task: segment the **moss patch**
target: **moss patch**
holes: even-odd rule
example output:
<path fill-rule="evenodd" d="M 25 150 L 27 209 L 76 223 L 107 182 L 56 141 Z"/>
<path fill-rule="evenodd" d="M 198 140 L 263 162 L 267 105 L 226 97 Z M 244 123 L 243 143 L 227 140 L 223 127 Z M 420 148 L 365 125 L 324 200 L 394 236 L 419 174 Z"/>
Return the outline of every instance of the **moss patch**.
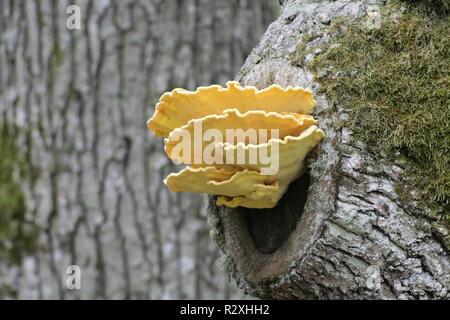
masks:
<path fill-rule="evenodd" d="M 418 193 L 419 199 L 433 210 L 433 214 L 448 228 L 450 219 L 450 60 L 449 17 L 432 12 L 425 13 L 419 5 L 413 5 L 396 23 L 389 21 L 383 22 L 380 29 L 368 30 L 361 24 L 346 24 L 341 21 L 333 24 L 329 31 L 331 42 L 339 45 L 321 45 L 322 51 L 306 66 L 316 75 L 316 79 L 321 85 L 321 91 L 327 95 L 331 105 L 338 105 L 349 111 L 349 121 L 343 121 L 342 125 L 352 129 L 357 139 L 364 141 L 373 154 L 387 153 L 392 159 L 401 157 L 406 163 L 404 182 L 399 182 L 398 189 L 408 193 L 413 187 Z"/>
<path fill-rule="evenodd" d="M 18 264 L 26 254 L 33 252 L 36 248 L 37 238 L 37 231 L 36 227 L 26 221 L 26 215 L 27 209 L 25 196 L 18 179 L 30 179 L 28 167 L 21 153 L 16 144 L 11 131 L 7 125 L 0 126 L 0 260 L 6 261 L 13 264 Z"/>
<path fill-rule="evenodd" d="M 448 13 L 450 10 L 450 0 L 406 0 L 406 2 L 413 3 L 423 2 L 424 3 L 430 8 L 434 10 L 441 11 L 444 13 Z"/>

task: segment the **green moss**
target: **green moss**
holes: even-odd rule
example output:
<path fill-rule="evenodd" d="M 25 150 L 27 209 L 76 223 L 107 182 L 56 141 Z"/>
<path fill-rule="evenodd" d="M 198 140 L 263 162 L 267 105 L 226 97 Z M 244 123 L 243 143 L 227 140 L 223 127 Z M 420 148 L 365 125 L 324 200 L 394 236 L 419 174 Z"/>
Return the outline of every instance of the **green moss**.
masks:
<path fill-rule="evenodd" d="M 406 2 L 415 3 L 420 3 L 418 2 L 424 3 L 429 7 L 439 12 L 440 11 L 443 13 L 448 13 L 450 10 L 450 0 L 406 0 Z"/>
<path fill-rule="evenodd" d="M 323 93 L 327 95 L 331 105 L 339 105 L 349 112 L 350 118 L 342 124 L 352 129 L 357 139 L 362 140 L 375 155 L 385 151 L 391 158 L 402 158 L 406 164 L 404 181 L 399 181 L 398 189 L 408 193 L 413 189 L 417 190 L 419 199 L 433 210 L 433 214 L 448 227 L 450 219 L 450 92 L 450 39 L 447 34 L 450 29 L 449 17 L 432 12 L 425 13 L 419 5 L 414 5 L 395 23 L 385 20 L 380 29 L 366 30 L 362 24 L 347 24 L 344 29 L 341 20 L 330 27 L 331 42 L 339 46 L 321 45 L 322 52 L 313 59 L 306 67 L 314 73 Z"/>
<path fill-rule="evenodd" d="M 321 36 L 315 33 L 309 33 L 311 34 L 306 34 L 302 37 L 302 41 L 298 44 L 295 50 L 290 54 L 289 61 L 290 59 L 292 65 L 304 66 L 306 55 L 308 53 L 307 48 L 307 44 L 320 37 Z"/>
<path fill-rule="evenodd" d="M 25 196 L 18 179 L 25 180 L 30 178 L 28 167 L 25 162 L 23 157 L 15 142 L 9 126 L 5 125 L 0 126 L 0 260 L 15 264 L 20 263 L 25 254 L 33 252 L 36 248 L 37 228 L 26 221 L 26 215 L 27 209 Z"/>
<path fill-rule="evenodd" d="M 55 71 L 64 64 L 64 53 L 59 44 L 60 43 L 56 43 L 52 51 L 52 56 L 51 54 L 52 59 L 51 61 L 53 70 Z"/>

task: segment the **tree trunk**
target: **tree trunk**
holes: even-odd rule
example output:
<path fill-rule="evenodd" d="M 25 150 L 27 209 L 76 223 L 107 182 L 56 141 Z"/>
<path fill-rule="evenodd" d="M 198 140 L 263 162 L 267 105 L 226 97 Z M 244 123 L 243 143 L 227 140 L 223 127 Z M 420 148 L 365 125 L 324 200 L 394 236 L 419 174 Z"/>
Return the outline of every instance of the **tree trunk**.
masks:
<path fill-rule="evenodd" d="M 29 175 L 18 175 L 17 181 L 26 197 L 25 229 L 32 229 L 33 250 L 20 253 L 21 261 L 12 263 L 9 257 L 14 240 L 8 231 L 3 235 L 4 225 L 0 229 L 0 298 L 58 299 L 63 298 L 153 298 L 206 298 L 241 297 L 235 287 L 228 287 L 228 280 L 216 269 L 217 249 L 209 240 L 203 200 L 199 195 L 170 193 L 161 181 L 171 172 L 176 170 L 164 154 L 162 139 L 153 137 L 145 123 L 153 113 L 155 104 L 163 93 L 177 87 L 192 89 L 214 83 L 223 84 L 234 76 L 269 23 L 275 19 L 277 3 L 271 0 L 257 1 L 186 0 L 110 1 L 87 0 L 71 1 L 52 0 L 32 1 L 0 1 L 0 118 L 0 127 L 11 126 L 16 144 L 26 160 Z M 81 268 L 81 290 L 70 290 L 66 287 L 67 267 L 74 264 Z M 69 30 L 66 26 L 68 5 L 79 5 L 81 15 L 81 30 Z M 18 221 L 7 220 L 12 230 Z"/>
<path fill-rule="evenodd" d="M 313 32 L 319 34 L 313 41 L 326 43 L 327 35 L 322 29 L 340 17 L 350 17 L 352 22 L 360 22 L 366 15 L 366 7 L 370 4 L 385 5 L 385 1 L 326 1 L 297 0 L 284 1 L 280 17 L 269 27 L 260 43 L 253 51 L 242 68 L 237 80 L 243 85 L 253 85 L 261 89 L 274 83 L 284 86 L 301 86 L 312 90 L 318 102 L 315 113 L 318 125 L 327 135 L 310 155 L 308 172 L 290 186 L 289 190 L 274 209 L 255 209 L 219 207 L 215 206 L 215 197 L 210 197 L 209 218 L 213 229 L 212 236 L 224 253 L 223 262 L 229 273 L 246 293 L 260 298 L 279 299 L 406 299 L 422 298 L 449 299 L 450 279 L 449 247 L 432 226 L 432 220 L 425 213 L 426 209 L 417 205 L 413 196 L 399 197 L 394 184 L 403 176 L 403 164 L 399 161 L 393 161 L 382 155 L 374 157 L 362 142 L 351 139 L 352 131 L 345 127 L 338 129 L 332 124 L 347 117 L 346 111 L 329 103 L 308 70 L 293 63 L 292 56 L 299 45 Z"/>

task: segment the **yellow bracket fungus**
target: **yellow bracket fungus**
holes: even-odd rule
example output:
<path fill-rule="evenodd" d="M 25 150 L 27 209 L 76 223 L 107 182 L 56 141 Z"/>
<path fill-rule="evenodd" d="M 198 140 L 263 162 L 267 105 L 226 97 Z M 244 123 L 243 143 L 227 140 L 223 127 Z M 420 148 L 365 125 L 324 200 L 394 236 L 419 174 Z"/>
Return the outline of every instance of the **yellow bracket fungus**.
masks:
<path fill-rule="evenodd" d="M 230 81 L 225 88 L 216 85 L 198 88 L 195 92 L 177 89 L 163 95 L 156 107 L 156 112 L 148 122 L 148 127 L 155 135 L 165 137 L 165 151 L 172 160 L 192 165 L 177 173 L 170 174 L 164 182 L 171 191 L 187 191 L 218 195 L 217 205 L 240 206 L 251 208 L 271 208 L 275 206 L 293 180 L 297 179 L 305 170 L 307 154 L 324 136 L 312 116 L 308 115 L 316 102 L 311 92 L 302 88 L 282 88 L 276 84 L 260 91 L 253 87 L 241 87 L 238 82 Z"/>

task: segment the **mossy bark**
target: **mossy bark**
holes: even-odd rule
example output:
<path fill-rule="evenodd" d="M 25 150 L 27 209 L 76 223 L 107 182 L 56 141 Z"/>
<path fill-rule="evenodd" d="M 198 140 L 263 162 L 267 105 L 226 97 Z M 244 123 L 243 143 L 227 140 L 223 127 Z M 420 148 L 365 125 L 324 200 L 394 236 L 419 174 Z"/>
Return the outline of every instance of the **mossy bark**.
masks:
<path fill-rule="evenodd" d="M 389 1 L 297 1 L 283 1 L 280 17 L 268 29 L 260 44 L 255 48 L 242 68 L 237 80 L 243 85 L 253 85 L 261 89 L 274 83 L 284 86 L 302 86 L 314 91 L 318 104 L 314 112 L 320 127 L 327 135 L 310 155 L 308 176 L 294 182 L 275 208 L 266 210 L 216 207 L 214 196 L 210 198 L 209 217 L 212 228 L 211 235 L 223 251 L 225 268 L 244 292 L 260 298 L 293 299 L 449 299 L 450 279 L 449 247 L 445 228 L 438 227 L 428 204 L 418 200 L 404 176 L 410 164 L 400 157 L 394 158 L 386 152 L 375 153 L 346 123 L 351 114 L 339 101 L 331 101 L 321 88 L 317 75 L 310 72 L 307 66 L 320 52 L 336 45 L 330 35 L 330 26 L 345 17 L 348 24 L 359 24 L 371 29 L 367 19 L 367 7 L 377 5 L 384 22 L 394 23 L 411 8 L 404 3 Z M 403 185 L 405 192 L 400 192 L 399 185 Z"/>
<path fill-rule="evenodd" d="M 37 250 L 37 238 L 39 230 L 33 222 L 27 217 L 26 196 L 21 184 L 33 180 L 33 167 L 28 166 L 24 158 L 24 152 L 18 148 L 17 142 L 14 140 L 13 128 L 4 123 L 0 124 L 0 260 L 10 265 L 20 264 L 25 256 L 34 252 Z M 3 286 L 0 283 L 0 299 Z"/>

